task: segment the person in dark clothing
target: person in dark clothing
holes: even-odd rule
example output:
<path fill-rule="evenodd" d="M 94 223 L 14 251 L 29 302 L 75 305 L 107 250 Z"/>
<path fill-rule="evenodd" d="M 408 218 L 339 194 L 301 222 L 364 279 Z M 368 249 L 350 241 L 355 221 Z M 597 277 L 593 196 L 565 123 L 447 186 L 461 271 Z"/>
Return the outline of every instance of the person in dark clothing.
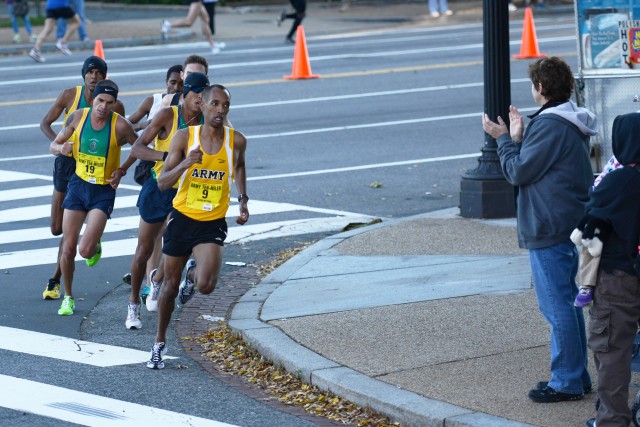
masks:
<path fill-rule="evenodd" d="M 510 130 L 501 118 L 495 123 L 485 114 L 483 118 L 483 129 L 497 140 L 499 157 L 506 180 L 518 188 L 517 207 L 517 222 L 519 246 L 529 250 L 534 286 L 539 309 L 551 327 L 550 364 L 551 378 L 547 381 L 541 381 L 528 394 L 530 399 L 539 403 L 549 403 L 582 399 L 593 387 L 587 368 L 586 333 L 582 309 L 573 306 L 578 290 L 575 281 L 578 265 L 578 253 L 569 236 L 582 217 L 593 178 L 589 155 L 589 138 L 597 132 L 596 115 L 569 100 L 575 85 L 572 71 L 566 62 L 556 57 L 546 57 L 531 63 L 528 69 L 533 99 L 541 107 L 531 118 L 525 133 L 523 117 L 513 105 L 509 109 Z"/>
<path fill-rule="evenodd" d="M 215 4 L 216 4 L 218 0 L 202 0 L 202 2 L 206 10 L 209 17 L 209 26 L 212 36 L 215 35 Z"/>
<path fill-rule="evenodd" d="M 280 26 L 284 20 L 288 19 L 292 19 L 294 20 L 291 28 L 289 32 L 286 37 L 285 41 L 292 43 L 295 43 L 295 39 L 293 37 L 296 32 L 298 27 L 306 15 L 306 8 L 307 4 L 306 0 L 289 0 L 295 11 L 294 13 L 287 14 L 285 10 L 283 10 L 276 20 L 278 26 Z"/>
<path fill-rule="evenodd" d="M 631 113 L 615 117 L 612 130 L 612 144 L 613 154 L 623 166 L 607 174 L 593 191 L 585 210 L 587 216 L 604 228 L 611 228 L 604 238 L 596 287 L 594 289 L 593 305 L 589 312 L 590 321 L 588 343 L 593 353 L 598 376 L 598 395 L 600 402 L 596 418 L 587 421 L 588 426 L 606 427 L 630 425 L 632 414 L 628 406 L 628 396 L 631 373 L 632 349 L 640 318 L 640 282 L 636 264 L 640 231 L 640 147 L 637 140 L 640 129 L 640 113 Z"/>

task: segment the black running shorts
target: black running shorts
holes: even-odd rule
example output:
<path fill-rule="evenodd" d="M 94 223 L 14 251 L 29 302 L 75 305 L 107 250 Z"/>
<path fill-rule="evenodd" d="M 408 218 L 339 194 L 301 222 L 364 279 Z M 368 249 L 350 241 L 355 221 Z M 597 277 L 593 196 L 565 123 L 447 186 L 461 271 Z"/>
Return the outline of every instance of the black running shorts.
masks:
<path fill-rule="evenodd" d="M 224 247 L 224 241 L 227 236 L 227 226 L 226 219 L 222 218 L 210 221 L 197 221 L 192 219 L 173 209 L 170 215 L 169 221 L 163 236 L 163 247 L 162 252 L 167 255 L 177 257 L 189 256 L 196 245 L 211 243 Z"/>

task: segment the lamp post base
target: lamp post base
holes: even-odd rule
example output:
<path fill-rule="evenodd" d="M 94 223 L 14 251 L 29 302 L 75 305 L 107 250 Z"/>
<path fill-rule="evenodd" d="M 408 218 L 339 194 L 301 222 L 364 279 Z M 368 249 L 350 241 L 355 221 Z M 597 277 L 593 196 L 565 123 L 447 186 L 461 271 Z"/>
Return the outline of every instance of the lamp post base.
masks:
<path fill-rule="evenodd" d="M 503 179 L 468 179 L 463 176 L 461 181 L 460 204 L 460 215 L 465 218 L 491 219 L 515 217 L 516 212 L 515 207 L 515 195 L 513 186 Z"/>

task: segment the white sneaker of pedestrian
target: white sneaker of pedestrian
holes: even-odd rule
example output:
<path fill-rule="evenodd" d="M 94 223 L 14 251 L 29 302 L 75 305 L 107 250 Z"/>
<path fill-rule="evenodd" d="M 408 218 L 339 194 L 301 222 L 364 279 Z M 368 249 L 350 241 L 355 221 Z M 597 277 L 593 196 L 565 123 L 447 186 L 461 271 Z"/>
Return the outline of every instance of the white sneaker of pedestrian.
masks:
<path fill-rule="evenodd" d="M 30 50 L 29 55 L 29 56 L 37 62 L 42 63 L 46 61 L 46 59 L 41 55 L 39 51 L 34 48 Z"/>
<path fill-rule="evenodd" d="M 171 29 L 171 25 L 170 21 L 166 20 L 163 20 L 161 27 L 161 35 L 163 40 L 166 40 L 168 35 L 168 33 Z"/>
<path fill-rule="evenodd" d="M 58 42 L 57 40 L 56 46 L 64 55 L 69 56 L 73 53 L 68 49 L 67 45 L 60 40 Z"/>

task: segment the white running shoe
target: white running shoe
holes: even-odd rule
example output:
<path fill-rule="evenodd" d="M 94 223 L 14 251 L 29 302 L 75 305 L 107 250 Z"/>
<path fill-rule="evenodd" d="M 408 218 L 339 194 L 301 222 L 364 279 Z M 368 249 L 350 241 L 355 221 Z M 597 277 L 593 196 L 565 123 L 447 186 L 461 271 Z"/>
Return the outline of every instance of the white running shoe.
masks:
<path fill-rule="evenodd" d="M 224 42 L 216 42 L 213 47 L 212 50 L 212 54 L 215 55 L 220 53 L 220 51 L 226 47 L 226 43 Z"/>
<path fill-rule="evenodd" d="M 41 63 L 46 62 L 46 59 L 41 55 L 40 51 L 39 51 L 34 48 L 32 48 L 29 53 L 29 56 L 37 62 Z"/>
<path fill-rule="evenodd" d="M 178 298 L 179 302 L 183 305 L 187 303 L 194 295 L 196 290 L 195 283 L 188 278 L 189 272 L 191 269 L 196 267 L 196 262 L 194 258 L 190 258 L 187 263 L 185 269 L 185 278 L 181 283 L 179 287 L 179 291 Z"/>
<path fill-rule="evenodd" d="M 73 53 L 68 49 L 68 48 L 67 44 L 62 42 L 61 40 L 60 40 L 56 42 L 56 46 L 64 55 L 69 56 Z"/>
<path fill-rule="evenodd" d="M 163 40 L 166 40 L 168 36 L 168 34 L 171 29 L 171 23 L 167 20 L 163 20 L 161 27 L 161 36 Z"/>
<path fill-rule="evenodd" d="M 141 329 L 142 325 L 140 318 L 140 304 L 128 303 L 128 313 L 125 325 L 127 329 Z"/>
<path fill-rule="evenodd" d="M 148 296 L 147 295 L 145 306 L 146 304 L 147 311 L 152 312 L 157 312 L 157 308 L 158 304 L 157 300 L 162 282 L 162 281 L 156 283 L 153 278 L 158 269 L 153 269 L 149 275 L 148 282 L 151 286 L 151 290 Z"/>

